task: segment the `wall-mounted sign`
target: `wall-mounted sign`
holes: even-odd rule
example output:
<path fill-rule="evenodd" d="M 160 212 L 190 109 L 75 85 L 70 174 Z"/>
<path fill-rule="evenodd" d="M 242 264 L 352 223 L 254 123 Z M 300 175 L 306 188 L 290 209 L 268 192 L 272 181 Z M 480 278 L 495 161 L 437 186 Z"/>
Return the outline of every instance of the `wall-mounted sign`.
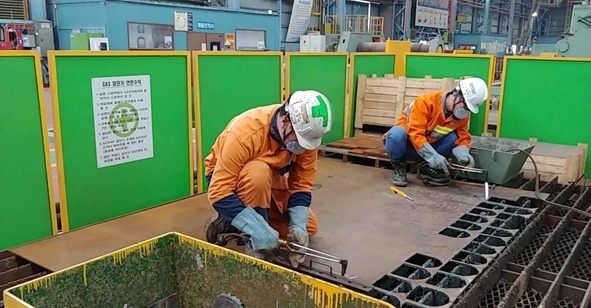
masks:
<path fill-rule="evenodd" d="M 436 28 L 443 29 L 448 29 L 449 5 L 449 0 L 418 0 L 416 7 L 415 22 L 415 26 Z"/>
<path fill-rule="evenodd" d="M 196 23 L 197 25 L 197 29 L 202 30 L 214 30 L 215 28 L 215 24 L 211 22 L 201 22 L 201 21 Z"/>
<path fill-rule="evenodd" d="M 188 14 L 187 12 L 183 12 L 175 11 L 174 14 L 174 25 L 175 31 L 188 31 Z"/>

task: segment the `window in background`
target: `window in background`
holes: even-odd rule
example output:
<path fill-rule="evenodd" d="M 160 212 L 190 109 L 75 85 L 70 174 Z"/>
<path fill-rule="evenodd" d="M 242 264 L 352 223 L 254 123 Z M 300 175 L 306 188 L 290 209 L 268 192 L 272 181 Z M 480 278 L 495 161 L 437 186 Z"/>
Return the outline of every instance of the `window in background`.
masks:
<path fill-rule="evenodd" d="M 130 50 L 144 49 L 145 50 L 170 50 L 174 49 L 174 25 L 144 23 L 128 22 L 128 46 Z"/>

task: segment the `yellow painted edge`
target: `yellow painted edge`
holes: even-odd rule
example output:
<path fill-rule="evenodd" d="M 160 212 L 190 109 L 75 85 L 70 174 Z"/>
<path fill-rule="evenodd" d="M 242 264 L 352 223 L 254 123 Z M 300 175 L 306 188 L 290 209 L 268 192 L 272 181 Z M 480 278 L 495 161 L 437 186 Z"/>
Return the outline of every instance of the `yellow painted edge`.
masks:
<path fill-rule="evenodd" d="M 205 178 L 203 174 L 203 148 L 202 135 L 201 125 L 200 100 L 200 89 L 198 64 L 198 57 L 200 53 L 196 52 L 193 52 L 192 71 L 193 69 L 193 87 L 194 95 L 193 95 L 195 119 L 196 137 L 196 158 L 197 170 L 198 174 L 197 177 L 199 181 L 198 186 L 198 193 L 203 193 L 205 185 Z"/>
<path fill-rule="evenodd" d="M 62 232 L 69 232 L 69 221 L 66 190 L 64 162 L 62 150 L 62 139 L 59 106 L 59 97 L 58 90 L 56 57 L 57 53 L 56 51 L 48 51 L 48 65 L 52 98 L 53 117 L 54 127 L 55 151 L 57 163 L 58 178 L 58 182 L 60 197 L 60 211 L 62 226 Z"/>
<path fill-rule="evenodd" d="M 492 94 L 492 85 L 494 81 L 494 74 L 496 63 L 496 56 L 492 56 L 490 60 L 489 67 L 489 73 L 488 80 L 489 78 L 488 86 L 488 90 L 489 96 L 486 102 L 485 106 L 485 110 L 483 128 L 483 132 L 486 133 L 488 132 L 488 121 L 490 110 L 490 106 Z"/>
<path fill-rule="evenodd" d="M 471 54 L 462 54 L 440 53 L 435 53 L 415 52 L 405 52 L 405 57 L 409 56 L 417 56 L 438 57 L 446 57 L 467 58 L 490 58 L 495 56 L 493 55 Z"/>
<path fill-rule="evenodd" d="M 71 266 L 67 268 L 54 272 L 48 275 L 31 280 L 9 288 L 3 292 L 19 303 L 23 302 L 25 308 L 35 308 L 25 303 L 21 300 L 9 293 L 13 290 L 20 288 L 24 286 L 47 280 L 51 280 L 51 278 L 93 262 L 103 260 L 123 252 L 139 248 L 167 236 L 172 235 L 178 236 L 180 241 L 189 242 L 189 241 L 208 249 L 211 253 L 232 255 L 238 259 L 246 262 L 262 264 L 271 271 L 281 273 L 290 273 L 294 274 L 298 277 L 303 278 L 303 283 L 316 286 L 322 285 L 330 287 L 335 290 L 346 293 L 353 293 L 357 298 L 366 300 L 371 303 L 379 303 L 383 307 L 395 307 L 390 304 L 382 302 L 367 295 L 362 294 L 332 283 L 300 273 L 291 269 L 263 260 L 257 259 L 230 249 L 209 243 L 177 232 L 171 231 L 148 239 L 143 241 L 97 257 L 88 260 Z"/>
<path fill-rule="evenodd" d="M 232 51 L 193 51 L 193 54 L 198 56 L 202 55 L 213 56 L 282 56 L 282 52 L 252 52 Z"/>
<path fill-rule="evenodd" d="M 0 50 L 0 57 L 30 57 L 39 56 L 39 54 L 37 51 L 29 50 Z"/>
<path fill-rule="evenodd" d="M 9 308 L 35 308 L 35 307 L 28 304 L 19 298 L 8 292 L 8 290 L 3 291 L 4 307 Z"/>
<path fill-rule="evenodd" d="M 521 60 L 528 60 L 549 61 L 566 61 L 587 62 L 591 62 L 591 58 L 564 57 L 549 58 L 534 56 L 505 56 L 504 58 L 516 59 Z"/>
<path fill-rule="evenodd" d="M 110 56 L 180 56 L 185 54 L 189 51 L 125 51 L 99 51 L 101 52 L 93 51 L 85 51 L 59 50 L 54 51 L 55 57 L 66 56 L 70 56 L 83 57 L 87 56 L 91 57 L 93 56 L 97 57 Z"/>
<path fill-rule="evenodd" d="M 290 73 L 291 58 L 292 54 L 290 53 L 286 53 L 285 56 L 285 87 L 286 97 L 290 97 L 289 96 L 291 92 L 290 85 L 291 80 L 290 76 L 291 72 Z"/>
<path fill-rule="evenodd" d="M 280 86 L 280 92 L 279 96 L 280 96 L 279 102 L 282 104 L 287 97 L 285 94 L 283 87 L 285 83 L 285 79 L 283 67 L 283 62 L 284 58 L 282 53 L 279 57 L 279 67 L 280 83 L 279 88 Z"/>
<path fill-rule="evenodd" d="M 345 66 L 344 99 L 344 120 L 344 125 L 343 138 L 347 138 L 348 136 L 349 126 L 349 122 L 348 120 L 351 112 L 349 103 L 347 101 L 347 92 L 350 78 L 352 74 L 352 72 L 348 67 L 349 62 L 351 57 L 350 53 L 346 53 Z"/>
<path fill-rule="evenodd" d="M 347 52 L 286 52 L 286 56 L 347 56 L 350 54 Z M 377 53 L 381 55 L 384 53 Z"/>
<path fill-rule="evenodd" d="M 50 146 L 48 135 L 47 118 L 44 94 L 44 90 L 41 72 L 41 58 L 39 53 L 35 52 L 34 56 L 36 75 L 41 121 L 43 146 L 45 159 L 45 164 L 50 206 L 50 212 L 53 236 L 58 234 L 57 210 L 53 188 L 53 182 L 51 165 Z"/>
<path fill-rule="evenodd" d="M 188 119 L 188 127 L 189 151 L 189 186 L 190 184 L 189 192 L 189 196 L 194 195 L 194 168 L 193 145 L 193 140 L 192 125 L 193 119 L 192 112 L 193 114 L 192 105 L 192 84 L 193 84 L 191 79 L 192 75 L 191 66 L 191 53 L 187 51 L 185 55 L 187 62 L 187 97 Z"/>
<path fill-rule="evenodd" d="M 500 137 L 501 127 L 502 112 L 504 101 L 504 93 L 506 82 L 506 71 L 509 57 L 505 56 L 503 60 L 503 66 L 501 80 L 501 86 L 499 100 L 499 106 L 497 120 L 497 126 L 495 135 L 496 137 Z"/>
<path fill-rule="evenodd" d="M 345 136 L 344 138 L 349 138 L 351 129 L 350 126 L 351 118 L 355 112 L 352 110 L 353 106 L 353 91 L 354 87 L 353 80 L 354 82 L 355 62 L 355 57 L 360 53 L 350 53 L 350 62 L 348 86 L 349 90 L 349 98 L 347 103 L 348 105 L 346 109 L 346 119 L 344 132 Z M 368 54 L 373 54 L 375 53 L 368 52 Z M 365 54 L 360 54 L 363 55 Z"/>
<path fill-rule="evenodd" d="M 397 55 L 393 52 L 351 52 L 348 54 L 353 55 L 371 56 L 376 56 L 393 55 Z"/>

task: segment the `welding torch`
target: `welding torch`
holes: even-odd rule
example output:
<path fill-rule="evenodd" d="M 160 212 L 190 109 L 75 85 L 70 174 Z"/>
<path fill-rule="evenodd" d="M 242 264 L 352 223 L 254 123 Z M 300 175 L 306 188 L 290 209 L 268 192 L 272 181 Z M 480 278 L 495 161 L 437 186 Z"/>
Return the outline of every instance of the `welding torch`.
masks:
<path fill-rule="evenodd" d="M 348 261 L 340 258 L 336 256 L 332 255 L 292 242 L 290 242 L 280 239 L 279 242 L 281 247 L 290 252 L 300 254 L 307 256 L 312 257 L 331 262 L 338 263 L 341 265 L 341 275 L 344 276 L 346 272 L 348 265 Z M 305 250 L 306 252 L 299 251 L 293 249 Z"/>
<path fill-rule="evenodd" d="M 345 275 L 348 265 L 348 261 L 335 256 L 292 242 L 289 242 L 285 240 L 279 239 L 279 248 L 290 252 L 316 258 L 327 261 L 341 264 L 341 275 Z M 226 246 L 229 240 L 236 239 L 249 240 L 250 238 L 247 234 L 231 233 L 225 233 L 223 234 L 219 234 L 217 240 L 214 244 L 221 246 Z M 306 250 L 304 252 L 299 250 Z"/>

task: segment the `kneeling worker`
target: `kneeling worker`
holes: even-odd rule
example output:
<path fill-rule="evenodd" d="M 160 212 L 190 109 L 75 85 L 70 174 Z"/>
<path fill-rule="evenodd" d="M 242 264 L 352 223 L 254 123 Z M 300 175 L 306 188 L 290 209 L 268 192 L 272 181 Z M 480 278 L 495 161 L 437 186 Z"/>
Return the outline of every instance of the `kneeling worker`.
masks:
<path fill-rule="evenodd" d="M 446 159 L 453 154 L 461 165 L 474 166 L 474 158 L 468 153 L 471 145 L 471 136 L 468 130 L 470 112 L 477 114 L 480 107 L 488 97 L 488 88 L 484 80 L 477 78 L 467 78 L 460 81 L 454 89 L 448 92 L 441 91 L 424 94 L 416 98 L 413 103 L 406 107 L 396 124 L 382 138 L 386 152 L 390 157 L 394 171 L 392 181 L 394 185 L 403 187 L 408 184 L 406 172 L 407 160 L 423 159 L 428 163 L 423 165 L 418 170 L 420 177 L 436 185 L 445 185 L 450 182 Z"/>
<path fill-rule="evenodd" d="M 206 226 L 207 241 L 214 243 L 220 233 L 240 232 L 251 236 L 245 245 L 245 253 L 251 256 L 264 259 L 265 252 L 277 248 L 279 238 L 305 246 L 309 245 L 309 238 L 317 232 L 318 223 L 314 214 L 310 209 L 312 191 L 317 173 L 316 165 L 318 150 L 323 136 L 331 130 L 332 122 L 332 110 L 328 98 L 317 91 L 296 91 L 282 104 L 260 107 L 249 110 L 234 118 L 216 140 L 209 155 L 205 158 L 206 178 L 209 184 L 208 195 L 209 200 L 217 212 Z M 290 260 L 292 266 L 296 267 L 305 260 L 303 255 L 292 254 Z"/>

